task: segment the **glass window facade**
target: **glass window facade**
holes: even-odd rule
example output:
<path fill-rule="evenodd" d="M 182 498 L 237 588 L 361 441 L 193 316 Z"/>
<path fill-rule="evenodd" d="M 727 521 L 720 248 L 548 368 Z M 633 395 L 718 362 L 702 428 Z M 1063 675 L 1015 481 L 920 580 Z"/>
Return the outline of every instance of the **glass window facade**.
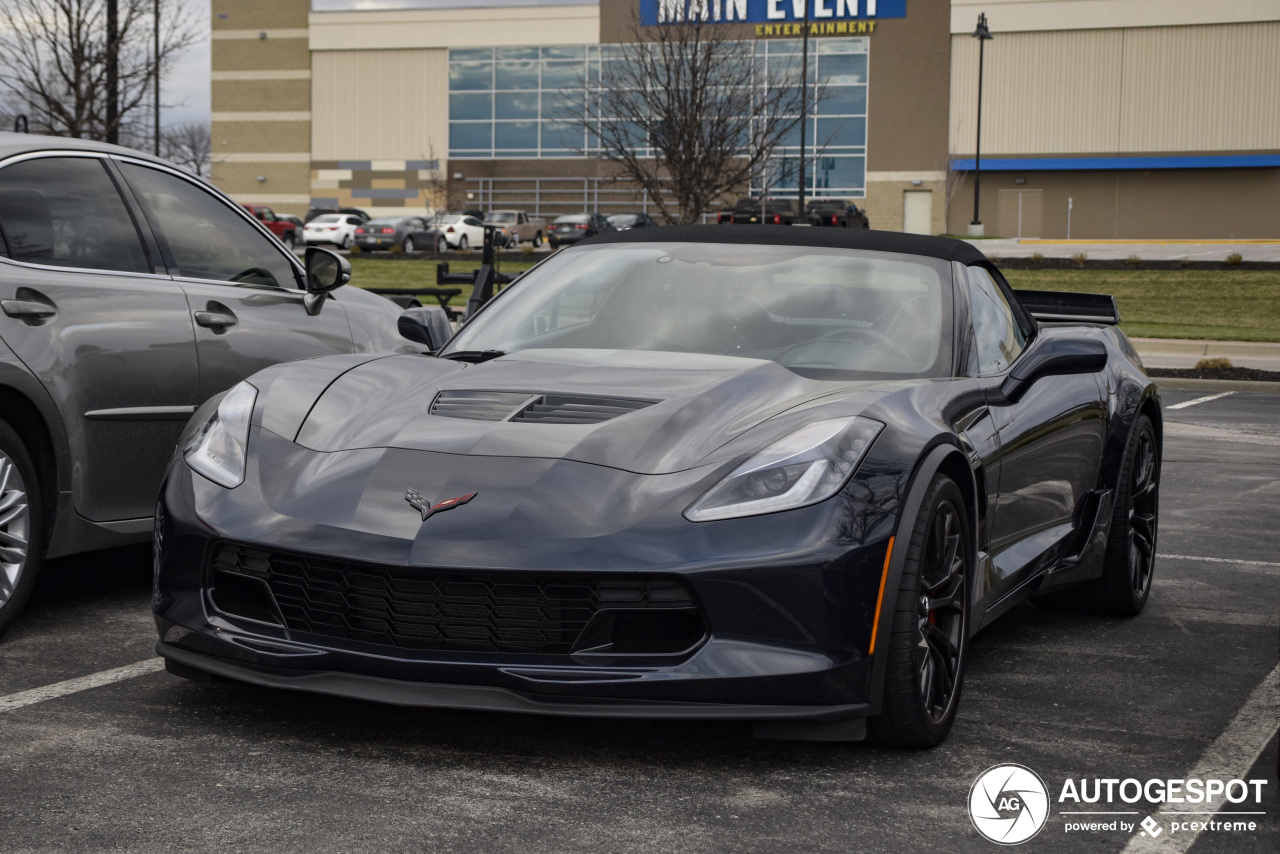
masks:
<path fill-rule="evenodd" d="M 594 135 L 564 119 L 567 110 L 587 109 L 587 90 L 610 76 L 604 63 L 625 61 L 626 45 L 451 49 L 449 53 L 449 156 L 457 159 L 577 157 L 594 150 Z M 806 137 L 809 194 L 863 197 L 865 189 L 866 123 L 868 72 L 868 38 L 826 38 L 811 41 L 809 63 L 810 105 L 815 91 L 824 93 L 807 120 Z M 800 84 L 800 40 L 760 40 L 754 47 L 758 79 L 765 81 L 788 77 Z M 769 193 L 783 195 L 796 190 L 796 162 L 801 154 L 798 125 L 769 168 Z M 649 144 L 640 127 L 631 132 L 638 150 L 646 151 Z"/>

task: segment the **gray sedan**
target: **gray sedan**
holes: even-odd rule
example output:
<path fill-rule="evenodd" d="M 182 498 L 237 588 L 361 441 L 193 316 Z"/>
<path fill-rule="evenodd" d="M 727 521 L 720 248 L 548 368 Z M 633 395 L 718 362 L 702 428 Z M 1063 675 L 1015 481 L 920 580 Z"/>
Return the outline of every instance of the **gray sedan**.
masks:
<path fill-rule="evenodd" d="M 310 248 L 305 266 L 239 205 L 207 184 L 160 160 L 123 148 L 78 140 L 5 133 L 0 141 L 0 634 L 8 627 L 27 598 L 42 559 L 150 539 L 158 487 L 182 428 L 201 402 L 270 364 L 313 356 L 414 349 L 395 330 L 400 309 L 381 297 L 352 288 L 334 290 L 350 276 L 345 260 L 326 250 Z"/>

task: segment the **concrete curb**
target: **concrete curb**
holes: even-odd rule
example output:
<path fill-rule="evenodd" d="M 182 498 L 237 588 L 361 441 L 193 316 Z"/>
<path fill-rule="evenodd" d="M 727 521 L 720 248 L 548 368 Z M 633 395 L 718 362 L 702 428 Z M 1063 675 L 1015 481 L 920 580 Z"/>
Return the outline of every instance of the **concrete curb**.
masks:
<path fill-rule="evenodd" d="M 1160 390 L 1204 391 L 1213 392 L 1231 391 L 1270 394 L 1280 394 L 1280 382 L 1235 380 L 1210 380 L 1206 379 L 1157 377 L 1152 379 Z"/>
<path fill-rule="evenodd" d="M 1280 343 L 1268 342 L 1251 342 L 1181 339 L 1135 338 L 1130 339 L 1141 356 L 1204 356 L 1250 358 L 1280 358 Z"/>

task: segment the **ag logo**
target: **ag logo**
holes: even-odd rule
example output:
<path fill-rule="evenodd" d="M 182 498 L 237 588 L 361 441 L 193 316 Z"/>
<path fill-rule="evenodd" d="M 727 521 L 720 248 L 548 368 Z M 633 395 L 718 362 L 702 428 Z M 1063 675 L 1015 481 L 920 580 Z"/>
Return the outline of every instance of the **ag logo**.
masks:
<path fill-rule="evenodd" d="M 1043 780 L 1034 772 L 1023 766 L 1015 764 L 1003 764 L 992 767 L 979 776 L 971 789 L 969 799 L 969 811 L 972 822 L 980 834 L 990 841 L 1004 845 L 1016 845 L 1031 839 L 1044 827 L 1049 811 L 1049 795 Z"/>

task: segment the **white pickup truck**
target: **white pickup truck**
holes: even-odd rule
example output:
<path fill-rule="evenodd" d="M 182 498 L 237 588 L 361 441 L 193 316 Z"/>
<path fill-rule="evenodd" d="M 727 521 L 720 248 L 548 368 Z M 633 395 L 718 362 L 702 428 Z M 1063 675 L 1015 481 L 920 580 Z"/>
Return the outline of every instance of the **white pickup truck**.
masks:
<path fill-rule="evenodd" d="M 531 242 L 536 249 L 541 247 L 546 234 L 546 224 L 544 219 L 531 217 L 523 210 L 495 210 L 489 212 L 484 224 L 496 226 L 505 236 L 505 245 L 512 246 L 525 242 Z"/>

